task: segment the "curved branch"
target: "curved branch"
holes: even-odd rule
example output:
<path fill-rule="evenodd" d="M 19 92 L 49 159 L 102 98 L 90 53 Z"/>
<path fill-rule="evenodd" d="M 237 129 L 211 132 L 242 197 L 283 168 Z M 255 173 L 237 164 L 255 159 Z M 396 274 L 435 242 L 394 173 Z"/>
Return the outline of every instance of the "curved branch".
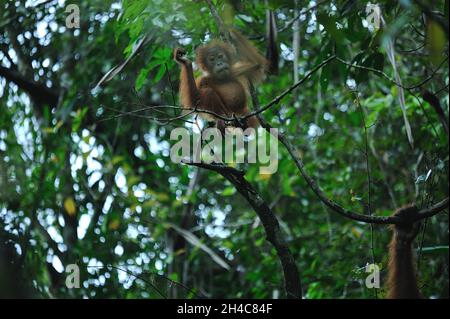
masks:
<path fill-rule="evenodd" d="M 294 161 L 301 174 L 311 189 L 323 203 L 337 213 L 347 218 L 357 221 L 375 224 L 397 224 L 402 221 L 396 216 L 376 216 L 357 213 L 345 208 L 326 196 L 317 183 L 308 173 L 305 168 L 303 162 L 300 157 L 296 152 L 295 148 L 280 131 L 276 137 L 283 144 Z M 427 209 L 420 211 L 415 220 L 418 220 L 435 215 L 444 209 L 448 206 L 448 197 L 439 203 Z M 253 109 L 258 110 L 258 99 L 253 85 L 251 85 L 250 90 L 253 105 Z M 269 134 L 271 134 L 270 129 L 273 128 L 257 113 L 258 118 L 261 125 Z"/>
<path fill-rule="evenodd" d="M 431 217 L 435 215 L 448 208 L 449 206 L 449 199 L 448 197 L 443 200 L 428 208 L 420 210 L 415 220 L 420 220 L 426 218 Z"/>
<path fill-rule="evenodd" d="M 186 164 L 211 170 L 220 174 L 233 184 L 239 193 L 243 196 L 256 212 L 262 223 L 266 233 L 267 239 L 274 247 L 280 260 L 283 271 L 286 294 L 288 298 L 302 298 L 301 282 L 297 266 L 294 258 L 282 234 L 279 223 L 275 215 L 269 206 L 253 187 L 245 178 L 243 172 L 222 164 L 212 164 L 188 162 L 182 161 Z"/>
<path fill-rule="evenodd" d="M 347 218 L 357 221 L 375 224 L 397 224 L 402 221 L 396 216 L 370 216 L 357 213 L 343 207 L 331 199 L 330 200 L 317 184 L 315 180 L 306 172 L 303 161 L 300 158 L 296 153 L 295 149 L 291 143 L 286 139 L 284 135 L 278 132 L 278 139 L 286 148 L 306 182 L 311 189 L 323 203 L 337 213 Z M 416 221 L 435 215 L 448 207 L 449 201 L 448 197 L 432 207 L 420 211 L 415 220 Z M 264 120 L 260 119 L 261 125 L 270 133 L 271 126 L 267 124 Z"/>

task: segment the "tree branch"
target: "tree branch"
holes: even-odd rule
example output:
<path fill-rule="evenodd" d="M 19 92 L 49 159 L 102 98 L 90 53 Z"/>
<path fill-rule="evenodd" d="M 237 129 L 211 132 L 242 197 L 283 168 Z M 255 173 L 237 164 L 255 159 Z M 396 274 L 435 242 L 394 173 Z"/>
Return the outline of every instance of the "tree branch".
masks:
<path fill-rule="evenodd" d="M 357 221 L 375 224 L 398 224 L 403 221 L 397 216 L 369 216 L 354 212 L 345 208 L 326 196 L 317 183 L 307 172 L 302 161 L 297 153 L 295 148 L 282 133 L 278 131 L 277 138 L 283 144 L 294 161 L 295 164 L 311 189 L 323 203 L 337 213 L 347 218 Z M 260 115 L 258 111 L 259 107 L 258 106 L 259 104 L 254 87 L 251 84 L 250 88 L 250 92 L 252 99 L 253 107 L 262 126 L 270 135 L 270 131 L 273 127 L 268 124 Z M 424 212 L 417 215 L 417 220 L 432 216 L 440 212 L 448 206 L 448 196 L 447 198 Z"/>
<path fill-rule="evenodd" d="M 186 164 L 214 171 L 220 174 L 233 184 L 239 193 L 243 196 L 256 212 L 262 223 L 266 233 L 267 239 L 274 247 L 280 260 L 283 270 L 286 294 L 288 298 L 302 298 L 302 293 L 301 282 L 297 266 L 293 256 L 288 247 L 287 243 L 282 235 L 279 223 L 275 215 L 263 198 L 257 192 L 249 182 L 244 178 L 244 172 L 235 169 L 226 165 L 213 163 L 211 164 L 204 163 L 182 162 Z"/>
<path fill-rule="evenodd" d="M 0 65 L 0 76 L 5 78 L 6 80 L 14 83 L 21 89 L 28 93 L 33 100 L 37 103 L 42 104 L 47 104 L 53 107 L 57 106 L 58 100 L 58 95 L 54 92 L 46 87 L 31 80 L 26 79 L 23 75 L 13 70 L 4 67 Z"/>
<path fill-rule="evenodd" d="M 231 42 L 230 36 L 229 33 L 225 27 L 225 26 L 216 9 L 210 0 L 206 0 L 206 4 L 207 3 L 211 13 L 215 20 L 218 26 L 219 30 L 219 31 L 224 38 L 225 38 L 227 42 Z"/>
<path fill-rule="evenodd" d="M 294 147 L 286 138 L 282 133 L 278 132 L 278 139 L 286 148 L 303 177 L 311 189 L 323 203 L 337 213 L 347 218 L 357 221 L 375 224 L 399 224 L 402 220 L 396 216 L 369 216 L 354 212 L 343 207 L 331 199 L 330 200 L 317 184 L 315 180 L 309 175 L 305 169 L 304 164 L 296 152 Z M 448 207 L 448 197 L 435 205 L 427 209 L 420 211 L 415 220 L 419 220 L 436 215 L 438 213 Z M 263 120 L 260 120 L 262 126 L 270 133 L 271 126 Z"/>
<path fill-rule="evenodd" d="M 319 70 L 324 66 L 332 61 L 337 57 L 333 55 L 322 62 L 316 66 L 309 72 L 300 80 L 296 83 L 277 96 L 270 102 L 264 106 L 258 109 L 254 108 L 254 111 L 243 117 L 241 119 L 245 119 L 259 114 L 264 112 L 268 109 L 274 105 L 278 104 L 285 96 L 289 94 L 293 91 L 299 86 L 308 80 L 313 74 Z"/>
<path fill-rule="evenodd" d="M 428 208 L 427 208 L 420 210 L 415 220 L 420 220 L 426 218 L 431 217 L 448 208 L 449 206 L 449 199 L 448 197 L 443 200 Z"/>

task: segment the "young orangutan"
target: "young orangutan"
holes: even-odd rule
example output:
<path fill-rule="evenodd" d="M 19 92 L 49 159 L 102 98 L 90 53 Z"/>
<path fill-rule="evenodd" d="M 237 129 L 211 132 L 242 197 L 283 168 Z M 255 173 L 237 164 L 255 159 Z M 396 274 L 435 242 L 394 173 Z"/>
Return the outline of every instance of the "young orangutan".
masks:
<path fill-rule="evenodd" d="M 235 115 L 239 118 L 250 113 L 247 102 L 247 98 L 249 94 L 249 81 L 256 84 L 262 81 L 265 75 L 268 64 L 267 60 L 237 31 L 233 30 L 229 33 L 236 48 L 236 53 L 231 46 L 221 41 L 215 40 L 208 44 L 200 47 L 196 51 L 196 62 L 204 73 L 201 77 L 194 78 L 192 63 L 185 55 L 185 50 L 181 48 L 174 49 L 174 60 L 181 66 L 180 87 L 180 97 L 183 108 L 206 110 L 218 115 L 231 118 Z M 217 118 L 210 114 L 202 113 L 203 117 L 209 120 L 215 120 L 217 127 L 223 131 L 225 127 L 224 121 Z M 257 117 L 253 116 L 246 120 L 245 126 L 256 128 L 259 124 Z"/>
<path fill-rule="evenodd" d="M 420 224 L 408 221 L 418 213 L 418 208 L 414 205 L 409 205 L 398 209 L 393 215 L 399 217 L 405 222 L 393 226 L 393 234 L 389 249 L 388 277 L 387 284 L 388 290 L 387 299 L 416 299 L 423 298 L 418 288 L 416 276 L 416 270 L 413 255 L 412 243 L 418 232 Z"/>

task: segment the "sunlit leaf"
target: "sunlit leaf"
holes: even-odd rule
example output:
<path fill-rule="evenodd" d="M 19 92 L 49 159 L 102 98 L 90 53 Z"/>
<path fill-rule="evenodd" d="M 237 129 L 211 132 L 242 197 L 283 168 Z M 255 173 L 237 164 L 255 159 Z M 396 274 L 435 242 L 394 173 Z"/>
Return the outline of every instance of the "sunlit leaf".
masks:
<path fill-rule="evenodd" d="M 113 219 L 108 225 L 108 229 L 112 231 L 117 230 L 119 228 L 120 224 L 120 220 L 118 219 Z"/>
<path fill-rule="evenodd" d="M 72 197 L 69 197 L 64 200 L 64 207 L 66 211 L 69 216 L 74 216 L 76 213 L 76 205 Z"/>
<path fill-rule="evenodd" d="M 430 53 L 430 58 L 432 62 L 437 67 L 443 59 L 443 52 L 445 48 L 448 43 L 447 38 L 445 32 L 439 24 L 433 20 L 427 18 L 427 46 Z"/>

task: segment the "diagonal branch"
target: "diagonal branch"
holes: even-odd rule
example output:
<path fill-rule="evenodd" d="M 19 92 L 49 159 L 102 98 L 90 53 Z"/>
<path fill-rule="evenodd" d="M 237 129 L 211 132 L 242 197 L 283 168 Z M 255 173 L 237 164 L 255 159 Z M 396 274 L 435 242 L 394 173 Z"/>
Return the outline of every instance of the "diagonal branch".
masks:
<path fill-rule="evenodd" d="M 448 208 L 449 206 L 449 199 L 448 197 L 443 200 L 428 208 L 420 210 L 415 220 L 419 220 L 434 216 L 435 215 L 440 212 Z"/>
<path fill-rule="evenodd" d="M 285 96 L 289 94 L 293 91 L 299 86 L 305 82 L 315 73 L 327 64 L 334 60 L 337 56 L 333 55 L 320 63 L 316 66 L 309 72 L 300 80 L 287 89 L 279 95 L 275 97 L 272 101 L 267 104 L 263 106 L 259 109 L 259 108 L 245 116 L 241 118 L 244 119 L 260 114 L 264 112 L 271 107 L 279 103 Z"/>
<path fill-rule="evenodd" d="M 212 3 L 211 0 L 206 0 L 206 2 L 210 10 L 210 11 L 218 26 L 220 34 L 225 38 L 227 42 L 231 42 L 230 39 L 230 35 L 225 26 L 217 10 Z"/>
<path fill-rule="evenodd" d="M 282 133 L 278 131 L 277 138 L 285 147 L 293 160 L 298 169 L 310 188 L 325 205 L 337 213 L 347 218 L 357 221 L 375 224 L 398 224 L 403 221 L 397 216 L 371 216 L 357 213 L 345 208 L 326 196 L 317 183 L 308 173 L 305 168 L 303 162 L 297 153 L 295 148 Z M 427 209 L 420 211 L 415 220 L 419 220 L 436 215 L 437 214 L 448 207 L 448 197 L 435 205 Z M 251 84 L 250 91 L 254 110 L 258 111 L 259 102 L 256 93 L 255 88 Z M 260 114 L 257 114 L 259 122 L 260 122 L 262 127 L 270 134 L 273 127 L 262 118 Z"/>
<path fill-rule="evenodd" d="M 233 184 L 237 190 L 247 201 L 252 207 L 260 219 L 264 227 L 268 241 L 272 244 L 277 252 L 279 258 L 283 269 L 286 294 L 288 298 L 302 298 L 301 282 L 297 266 L 294 259 L 282 234 L 279 223 L 275 215 L 269 206 L 253 187 L 245 178 L 243 172 L 222 164 L 209 164 L 205 163 L 183 162 L 185 164 L 203 168 L 214 171 L 220 174 Z"/>
<path fill-rule="evenodd" d="M 278 140 L 283 144 L 294 161 L 295 164 L 311 189 L 323 203 L 337 213 L 347 218 L 357 221 L 375 224 L 398 224 L 403 221 L 397 216 L 370 216 L 357 213 L 345 208 L 326 196 L 317 183 L 307 172 L 302 161 L 296 151 L 294 146 L 290 143 L 282 133 L 278 132 Z M 419 220 L 436 215 L 437 214 L 448 207 L 449 198 L 448 197 L 431 207 L 420 211 L 415 220 Z M 260 119 L 261 125 L 270 133 L 271 126 L 262 119 Z"/>

